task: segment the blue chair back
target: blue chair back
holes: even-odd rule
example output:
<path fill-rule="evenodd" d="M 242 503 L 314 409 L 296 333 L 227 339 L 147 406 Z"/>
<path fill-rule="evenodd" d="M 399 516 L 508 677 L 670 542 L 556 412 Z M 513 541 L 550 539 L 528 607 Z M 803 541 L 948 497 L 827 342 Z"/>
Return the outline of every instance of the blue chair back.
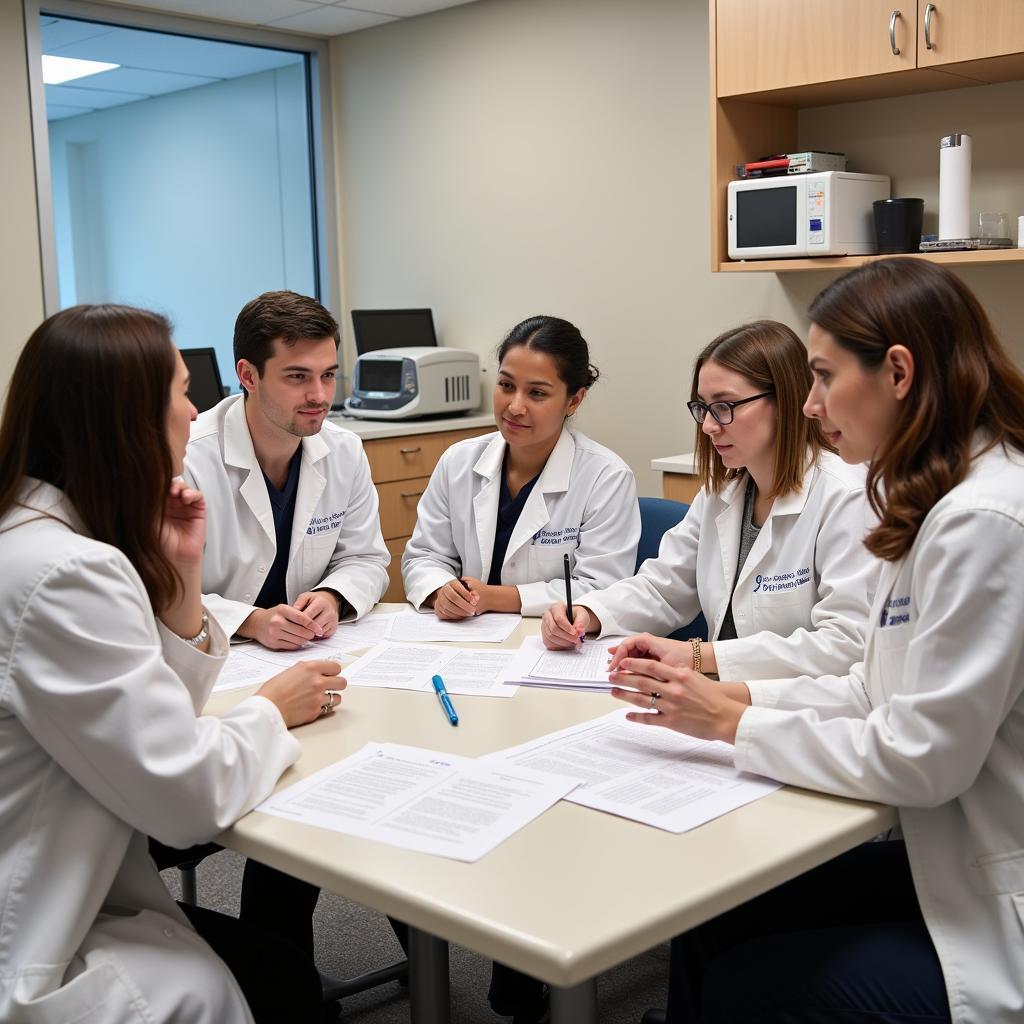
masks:
<path fill-rule="evenodd" d="M 639 497 L 639 507 L 641 522 L 641 535 L 638 545 L 635 571 L 638 571 L 644 561 L 657 556 L 663 534 L 681 522 L 689 510 L 688 504 L 668 499 L 653 497 Z M 686 639 L 697 636 L 707 640 L 708 634 L 708 627 L 703 614 L 699 614 L 690 624 L 677 630 L 669 636 L 673 639 Z"/>

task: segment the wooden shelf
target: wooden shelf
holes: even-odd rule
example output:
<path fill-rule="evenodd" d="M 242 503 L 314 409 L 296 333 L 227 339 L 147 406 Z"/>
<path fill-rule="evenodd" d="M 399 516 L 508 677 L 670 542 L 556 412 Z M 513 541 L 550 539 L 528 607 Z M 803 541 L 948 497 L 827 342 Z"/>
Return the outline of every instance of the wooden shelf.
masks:
<path fill-rule="evenodd" d="M 832 270 L 843 271 L 871 262 L 892 257 L 898 255 L 952 265 L 983 265 L 1009 263 L 1024 263 L 1024 249 L 1011 248 L 998 250 L 964 251 L 833 257 L 753 260 L 747 261 L 728 261 L 720 263 L 718 269 L 723 272 L 799 272 Z"/>

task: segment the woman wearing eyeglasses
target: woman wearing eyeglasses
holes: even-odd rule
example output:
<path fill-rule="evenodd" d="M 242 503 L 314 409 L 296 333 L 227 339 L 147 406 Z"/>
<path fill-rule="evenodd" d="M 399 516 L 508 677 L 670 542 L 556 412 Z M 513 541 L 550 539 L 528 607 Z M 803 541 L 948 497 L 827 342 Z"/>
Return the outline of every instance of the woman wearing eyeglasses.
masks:
<path fill-rule="evenodd" d="M 583 633 L 668 635 L 703 613 L 710 627 L 710 642 L 681 641 L 677 655 L 689 666 L 727 678 L 771 677 L 808 672 L 844 672 L 861 658 L 866 620 L 879 566 L 861 543 L 873 520 L 864 492 L 864 469 L 843 464 L 819 424 L 804 417 L 801 406 L 812 381 L 803 344 L 787 326 L 773 321 L 757 321 L 721 334 L 700 353 L 694 369 L 689 410 L 698 424 L 695 468 L 703 485 L 684 521 L 664 535 L 657 558 L 646 561 L 635 576 L 581 598 L 570 624 L 563 604 L 553 605 L 544 615 L 541 633 L 549 649 L 567 649 L 579 643 Z"/>

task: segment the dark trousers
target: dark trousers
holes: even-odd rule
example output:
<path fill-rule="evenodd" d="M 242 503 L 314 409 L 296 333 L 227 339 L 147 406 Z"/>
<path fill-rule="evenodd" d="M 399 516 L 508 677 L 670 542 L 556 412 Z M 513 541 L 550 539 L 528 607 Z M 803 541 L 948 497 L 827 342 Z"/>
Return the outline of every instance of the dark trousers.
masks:
<path fill-rule="evenodd" d="M 312 957 L 314 950 L 313 927 L 313 914 L 320 892 L 319 888 L 248 858 L 244 869 L 241 894 L 240 920 L 247 924 L 267 930 L 287 938 Z M 402 922 L 389 918 L 390 924 L 404 951 L 408 953 L 408 927 Z"/>
<path fill-rule="evenodd" d="M 245 925 L 262 929 L 286 938 L 312 958 L 314 952 L 313 915 L 320 893 L 320 888 L 248 858 L 243 870 L 239 919 Z"/>
<path fill-rule="evenodd" d="M 867 843 L 673 940 L 667 1020 L 674 1024 L 854 1024 L 949 1022 L 950 1014 L 940 964 L 922 918 L 903 841 Z"/>
<path fill-rule="evenodd" d="M 489 1004 L 496 1014 L 504 1016 L 537 1014 L 543 1005 L 543 983 L 519 971 L 494 961 L 488 995 Z"/>
<path fill-rule="evenodd" d="M 182 905 L 182 909 L 198 933 L 224 962 L 235 978 L 244 995 L 257 1024 L 280 1024 L 285 1021 L 301 1024 L 318 1024 L 322 1018 L 322 991 L 319 976 L 310 958 L 288 942 L 272 934 L 247 927 L 233 917 L 204 908 Z"/>

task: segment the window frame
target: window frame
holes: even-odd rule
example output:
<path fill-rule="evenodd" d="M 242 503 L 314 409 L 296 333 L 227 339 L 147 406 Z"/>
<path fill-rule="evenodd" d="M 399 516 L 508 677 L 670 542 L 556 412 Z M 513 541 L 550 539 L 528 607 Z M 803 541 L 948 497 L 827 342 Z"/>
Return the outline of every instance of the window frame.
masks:
<path fill-rule="evenodd" d="M 51 171 L 45 91 L 42 79 L 40 16 L 53 15 L 226 42 L 270 47 L 305 54 L 308 58 L 308 90 L 312 183 L 315 276 L 319 302 L 341 315 L 340 262 L 332 112 L 329 40 L 252 26 L 192 18 L 185 15 L 110 6 L 88 0 L 23 0 L 26 50 L 28 70 L 44 307 L 46 317 L 60 311 Z"/>

